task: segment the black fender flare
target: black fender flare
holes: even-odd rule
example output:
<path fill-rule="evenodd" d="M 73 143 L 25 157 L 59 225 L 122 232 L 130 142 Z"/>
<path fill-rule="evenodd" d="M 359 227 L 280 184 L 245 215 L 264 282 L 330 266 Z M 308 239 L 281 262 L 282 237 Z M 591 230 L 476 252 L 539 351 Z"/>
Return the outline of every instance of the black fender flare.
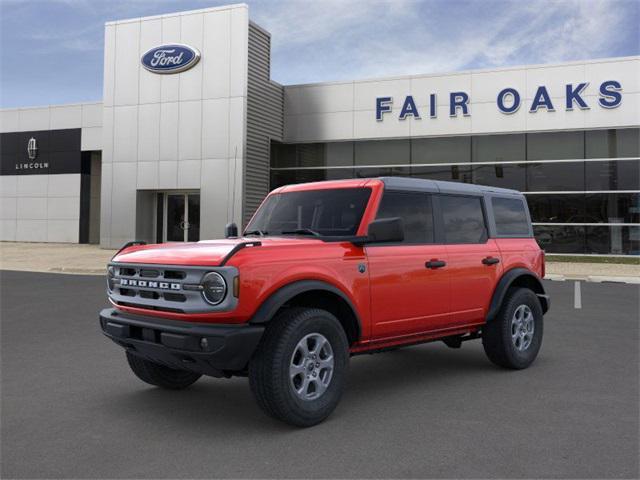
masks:
<path fill-rule="evenodd" d="M 527 284 L 534 292 L 538 297 L 544 314 L 549 310 L 550 304 L 549 297 L 545 291 L 540 278 L 536 274 L 529 270 L 524 268 L 514 268 L 504 273 L 497 285 L 494 291 L 486 319 L 487 322 L 492 321 L 497 315 L 502 305 L 505 296 L 509 288 L 518 280 L 525 280 Z"/>
<path fill-rule="evenodd" d="M 275 315 L 278 310 L 290 300 L 300 294 L 311 291 L 325 291 L 339 296 L 350 308 L 357 323 L 357 334 L 359 339 L 362 331 L 361 321 L 357 310 L 347 295 L 340 289 L 329 283 L 319 280 L 299 280 L 288 284 L 275 291 L 262 303 L 253 316 L 250 321 L 251 324 L 263 324 L 269 322 Z"/>

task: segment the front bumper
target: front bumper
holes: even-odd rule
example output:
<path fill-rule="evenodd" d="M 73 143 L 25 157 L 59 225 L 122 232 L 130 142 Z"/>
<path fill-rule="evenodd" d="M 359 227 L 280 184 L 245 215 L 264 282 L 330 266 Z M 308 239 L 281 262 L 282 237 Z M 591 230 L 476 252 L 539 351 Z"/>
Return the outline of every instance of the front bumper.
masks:
<path fill-rule="evenodd" d="M 107 308 L 100 312 L 100 324 L 103 332 L 106 336 L 131 353 L 171 368 L 192 371 L 203 374 L 218 377 L 244 371 L 264 332 L 264 326 L 246 325 L 235 326 L 180 322 L 120 312 L 113 308 Z"/>

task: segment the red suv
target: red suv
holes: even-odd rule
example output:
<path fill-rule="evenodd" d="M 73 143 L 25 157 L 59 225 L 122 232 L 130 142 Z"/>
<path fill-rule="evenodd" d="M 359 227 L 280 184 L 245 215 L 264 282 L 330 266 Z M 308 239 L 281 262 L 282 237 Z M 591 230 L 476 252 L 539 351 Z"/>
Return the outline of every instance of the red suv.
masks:
<path fill-rule="evenodd" d="M 148 245 L 141 242 L 128 243 L 114 257 L 108 267 L 108 294 L 113 307 L 100 312 L 102 332 L 125 349 L 128 362 L 135 375 L 149 384 L 171 389 L 184 389 L 204 375 L 217 377 L 246 376 L 259 405 L 267 414 L 297 426 L 311 426 L 323 420 L 334 410 L 344 389 L 350 356 L 438 340 L 458 349 L 464 341 L 481 338 L 487 356 L 495 365 L 515 369 L 527 368 L 534 360 L 541 346 L 544 315 L 550 304 L 540 279 L 544 276 L 544 255 L 534 239 L 525 197 L 516 191 L 465 184 L 393 177 L 322 182 L 287 186 L 271 191 L 241 236 L 234 235 L 235 225 L 227 225 L 227 239 L 185 244 Z"/>

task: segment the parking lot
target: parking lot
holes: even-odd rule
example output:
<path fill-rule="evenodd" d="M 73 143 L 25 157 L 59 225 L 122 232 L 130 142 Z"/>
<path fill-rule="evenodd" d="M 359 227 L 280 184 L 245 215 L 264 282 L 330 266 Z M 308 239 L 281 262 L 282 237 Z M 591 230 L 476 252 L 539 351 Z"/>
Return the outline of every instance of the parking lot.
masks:
<path fill-rule="evenodd" d="M 302 431 L 266 418 L 254 402 L 245 379 L 202 379 L 186 391 L 172 392 L 155 389 L 137 380 L 127 367 L 123 351 L 100 334 L 96 313 L 106 304 L 103 277 L 3 271 L 1 275 L 1 437 L 3 478 L 69 477 L 81 478 L 326 477 L 391 478 L 441 477 L 507 478 L 638 478 L 639 439 L 639 289 L 637 285 L 582 283 L 580 303 L 576 302 L 574 282 L 545 282 L 553 304 L 546 318 L 543 346 L 537 362 L 527 371 L 504 371 L 488 363 L 479 341 L 466 343 L 460 350 L 449 349 L 440 342 L 382 354 L 353 357 L 348 390 L 337 410 L 325 423 Z"/>

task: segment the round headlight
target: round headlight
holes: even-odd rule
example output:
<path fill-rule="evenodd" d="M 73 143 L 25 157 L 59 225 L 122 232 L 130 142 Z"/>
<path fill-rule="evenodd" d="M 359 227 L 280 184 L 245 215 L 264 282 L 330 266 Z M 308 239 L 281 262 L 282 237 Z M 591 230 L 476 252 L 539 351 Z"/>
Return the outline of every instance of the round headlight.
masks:
<path fill-rule="evenodd" d="M 108 266 L 107 269 L 107 285 L 109 292 L 113 291 L 114 284 L 115 268 L 112 266 Z"/>
<path fill-rule="evenodd" d="M 226 296 L 227 288 L 225 280 L 219 273 L 213 272 L 209 272 L 203 277 L 202 284 L 203 288 L 202 293 L 205 300 L 212 305 L 216 305 L 222 302 Z"/>

